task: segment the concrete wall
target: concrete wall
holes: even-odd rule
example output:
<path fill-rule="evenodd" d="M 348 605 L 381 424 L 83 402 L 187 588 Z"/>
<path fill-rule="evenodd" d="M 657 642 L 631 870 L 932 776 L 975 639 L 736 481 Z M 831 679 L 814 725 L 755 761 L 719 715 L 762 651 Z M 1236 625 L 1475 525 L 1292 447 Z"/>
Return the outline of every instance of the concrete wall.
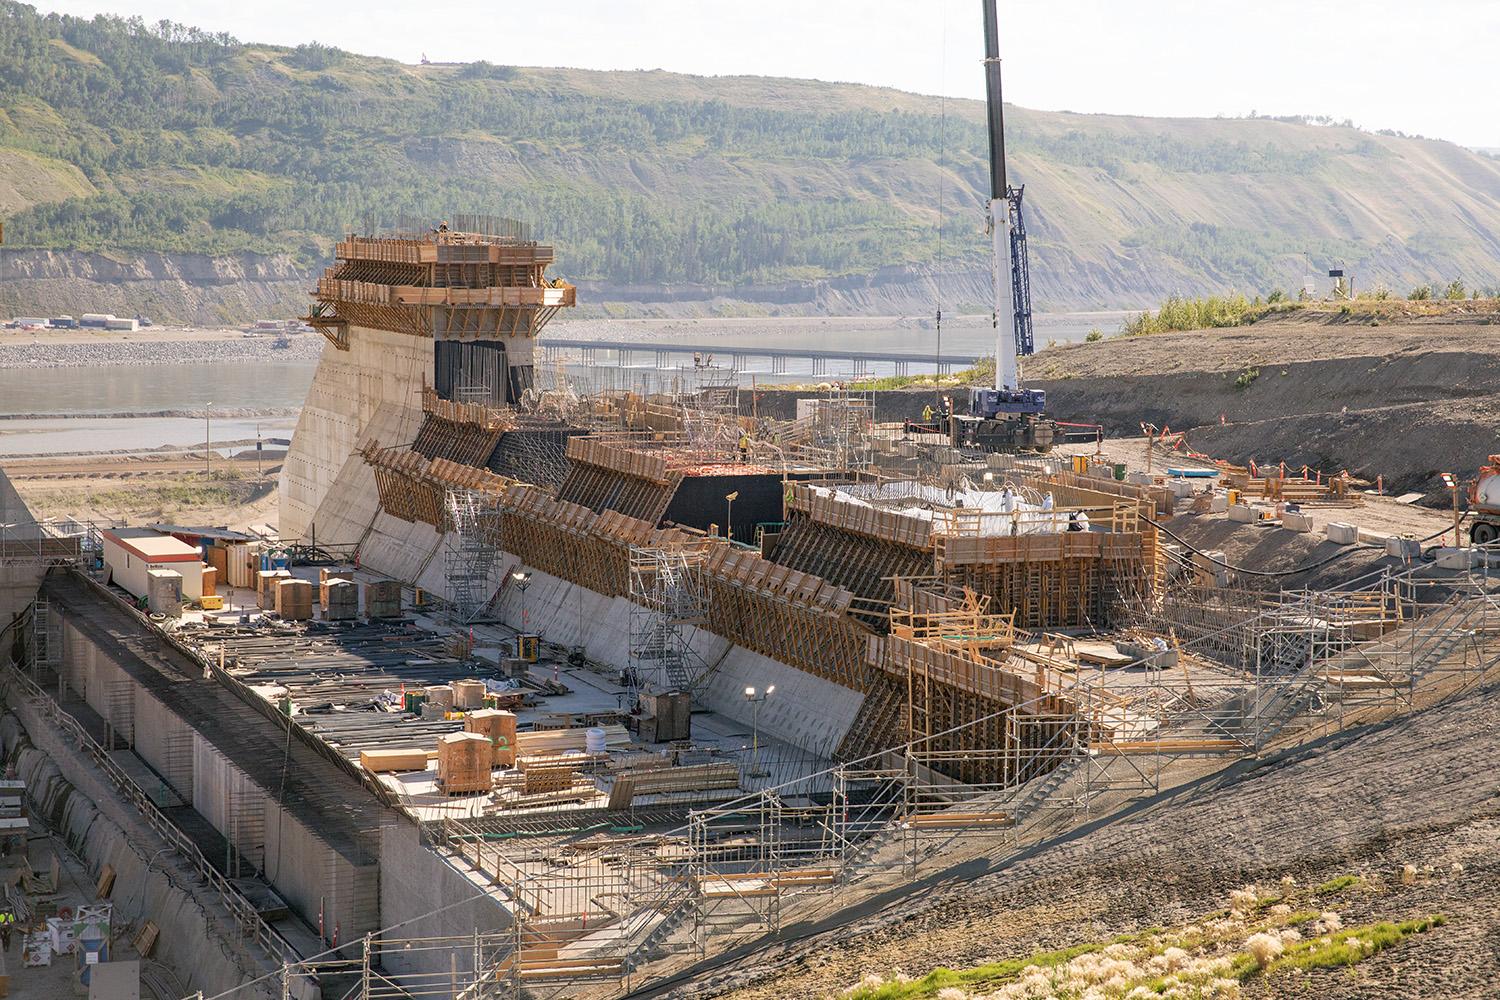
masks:
<path fill-rule="evenodd" d="M 117 795 L 113 786 L 24 702 L 0 721 L 0 737 L 31 797 L 33 814 L 58 830 L 71 849 L 82 858 L 94 876 L 108 863 L 117 874 L 111 897 L 117 922 L 153 920 L 161 930 L 151 959 L 170 968 L 187 989 L 213 995 L 242 985 L 270 971 L 239 950 L 217 929 L 228 922 L 215 897 L 200 886 L 195 875 L 164 848 L 164 844 Z M 235 994 L 245 1000 L 271 1000 L 281 995 L 274 979 Z"/>
<path fill-rule="evenodd" d="M 420 386 L 433 383 L 433 341 L 427 338 L 349 326 L 349 351 L 341 351 L 327 343 L 299 418 L 284 466 L 280 486 L 280 532 L 284 539 L 308 538 L 320 506 L 380 407 L 388 403 L 410 414 L 412 419 L 409 437 L 380 442 L 386 446 L 407 443 L 414 439 L 421 415 Z"/>
<path fill-rule="evenodd" d="M 262 869 L 271 885 L 311 925 L 316 927 L 321 906 L 329 932 L 338 923 L 345 937 L 381 927 L 378 905 L 379 870 L 374 858 L 363 864 L 352 862 L 279 805 L 274 789 L 263 788 L 168 707 L 134 681 L 129 674 L 67 620 L 63 619 L 63 675 L 94 711 L 114 725 L 119 742 L 129 745 L 188 803 L 237 849 L 247 866 Z"/>
<path fill-rule="evenodd" d="M 45 571 L 41 566 L 21 564 L 8 564 L 0 558 L 0 629 L 4 629 L 34 600 Z M 31 512 L 5 474 L 0 469 L 0 527 L 0 535 L 12 539 L 32 539 L 40 536 L 40 531 Z M 7 651 L 0 650 L 0 663 L 5 661 Z"/>
<path fill-rule="evenodd" d="M 402 820 L 394 820 L 384 825 L 381 832 L 381 908 L 388 925 L 402 924 L 395 937 L 443 938 L 490 932 L 510 927 L 511 917 L 501 900 L 481 893 L 479 887 L 421 844 L 417 826 Z M 472 972 L 471 953 L 459 948 L 454 951 L 391 950 L 382 953 L 382 966 L 397 979 L 456 971 L 460 977 Z M 457 958 L 456 965 L 450 964 L 450 954 Z M 413 989 L 420 984 L 414 980 L 408 986 Z"/>
<path fill-rule="evenodd" d="M 743 695 L 744 687 L 777 685 L 776 696 L 760 705 L 759 726 L 764 732 L 816 754 L 829 757 L 853 725 L 865 695 L 746 649 L 701 628 L 690 637 L 691 648 L 714 670 L 699 699 L 700 703 L 749 727 L 751 710 Z M 589 658 L 622 670 L 629 664 L 631 603 L 624 598 L 610 598 L 534 569 L 524 600 L 528 628 L 563 646 L 581 645 Z M 522 628 L 520 588 L 507 584 L 494 608 L 499 617 L 513 628 Z M 506 556 L 509 565 L 515 565 L 514 557 Z"/>

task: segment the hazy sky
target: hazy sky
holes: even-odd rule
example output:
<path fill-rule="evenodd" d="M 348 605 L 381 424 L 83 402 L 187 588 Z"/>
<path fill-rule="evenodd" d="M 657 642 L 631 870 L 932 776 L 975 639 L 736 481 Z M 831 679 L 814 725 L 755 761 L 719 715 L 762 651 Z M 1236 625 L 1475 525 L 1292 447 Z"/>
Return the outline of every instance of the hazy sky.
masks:
<path fill-rule="evenodd" d="M 1477 146 L 1500 147 L 1499 93 L 1500 0 L 1307 0 L 999 0 L 1007 100 L 1032 108 L 1153 115 L 1325 114 L 1369 128 L 1392 128 Z M 253 41 L 292 45 L 314 39 L 350 50 L 415 62 L 425 53 L 432 60 L 617 69 L 662 69 L 699 74 L 783 75 L 886 85 L 917 92 L 982 97 L 980 0 L 558 0 L 542 5 L 502 0 L 364 0 L 255 0 L 211 5 L 191 0 L 35 0 L 40 8 L 81 15 L 108 12 L 179 21 Z"/>

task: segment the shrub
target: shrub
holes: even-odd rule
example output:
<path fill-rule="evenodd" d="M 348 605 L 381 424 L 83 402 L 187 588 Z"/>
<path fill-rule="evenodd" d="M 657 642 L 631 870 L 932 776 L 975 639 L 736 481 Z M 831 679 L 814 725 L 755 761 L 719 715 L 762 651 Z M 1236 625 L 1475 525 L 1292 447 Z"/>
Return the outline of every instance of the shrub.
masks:
<path fill-rule="evenodd" d="M 1102 340 L 1104 336 L 1100 330 L 1096 329 L 1091 329 L 1085 338 L 1085 342 L 1090 343 L 1094 343 Z"/>
<path fill-rule="evenodd" d="M 1408 300 L 1413 301 L 1422 301 L 1432 299 L 1432 289 L 1430 285 L 1423 285 L 1415 288 L 1408 294 Z"/>
<path fill-rule="evenodd" d="M 1280 957 L 1284 950 L 1284 944 L 1281 937 L 1262 932 L 1253 935 L 1246 941 L 1245 948 L 1255 961 L 1258 967 L 1264 968 L 1276 959 Z"/>

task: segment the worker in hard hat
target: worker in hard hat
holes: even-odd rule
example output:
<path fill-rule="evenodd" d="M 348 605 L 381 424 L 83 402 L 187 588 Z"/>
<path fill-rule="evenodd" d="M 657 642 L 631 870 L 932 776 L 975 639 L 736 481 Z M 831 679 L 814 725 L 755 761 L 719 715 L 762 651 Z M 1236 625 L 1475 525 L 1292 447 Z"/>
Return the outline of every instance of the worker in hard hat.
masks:
<path fill-rule="evenodd" d="M 1042 507 L 1043 511 L 1050 511 L 1054 510 L 1055 503 L 1053 493 L 1048 492 L 1043 496 Z"/>
<path fill-rule="evenodd" d="M 739 460 L 742 464 L 748 462 L 748 457 L 751 443 L 748 433 L 742 431 L 738 442 Z"/>
<path fill-rule="evenodd" d="M 925 405 L 922 411 L 922 420 L 924 424 L 931 425 L 933 421 L 934 413 L 933 409 L 930 403 Z"/>

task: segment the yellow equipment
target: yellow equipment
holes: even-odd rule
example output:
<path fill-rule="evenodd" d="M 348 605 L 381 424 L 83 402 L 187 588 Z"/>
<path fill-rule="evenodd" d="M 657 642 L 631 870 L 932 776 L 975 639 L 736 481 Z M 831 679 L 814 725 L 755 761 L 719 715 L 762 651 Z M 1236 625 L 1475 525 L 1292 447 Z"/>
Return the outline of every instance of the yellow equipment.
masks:
<path fill-rule="evenodd" d="M 517 657 L 528 662 L 537 662 L 539 655 L 539 636 L 532 634 L 522 634 L 517 636 Z"/>

